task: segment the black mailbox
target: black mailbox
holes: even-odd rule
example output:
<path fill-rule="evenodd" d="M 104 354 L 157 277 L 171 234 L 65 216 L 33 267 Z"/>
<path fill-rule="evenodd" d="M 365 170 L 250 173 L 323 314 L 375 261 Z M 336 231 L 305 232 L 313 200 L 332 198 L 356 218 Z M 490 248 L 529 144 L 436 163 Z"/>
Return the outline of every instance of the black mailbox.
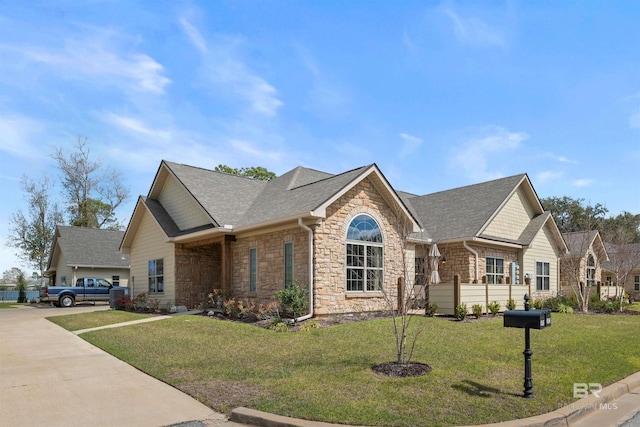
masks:
<path fill-rule="evenodd" d="M 520 310 L 509 310 L 504 312 L 504 327 L 526 328 L 537 329 L 543 329 L 551 324 L 551 318 L 549 310 L 530 310 L 526 311 Z"/>
<path fill-rule="evenodd" d="M 551 325 L 551 310 L 549 309 L 542 309 L 545 315 L 545 319 L 546 327 L 550 327 Z"/>

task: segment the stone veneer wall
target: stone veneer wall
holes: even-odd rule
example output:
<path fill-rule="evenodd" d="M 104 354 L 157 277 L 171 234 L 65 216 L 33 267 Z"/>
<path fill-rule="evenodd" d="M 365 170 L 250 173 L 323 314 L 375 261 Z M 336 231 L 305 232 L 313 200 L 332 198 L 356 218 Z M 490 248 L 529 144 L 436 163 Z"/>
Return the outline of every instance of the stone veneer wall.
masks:
<path fill-rule="evenodd" d="M 232 245 L 233 266 L 232 271 L 232 293 L 234 297 L 264 304 L 276 302 L 275 292 L 284 288 L 284 243 L 293 241 L 294 261 L 294 281 L 301 287 L 308 287 L 308 233 L 297 224 L 289 229 L 269 232 L 261 235 L 246 237 L 239 237 Z M 256 248 L 258 265 L 257 272 L 257 292 L 249 292 L 249 248 Z"/>
<path fill-rule="evenodd" d="M 442 282 L 447 283 L 453 283 L 453 275 L 460 274 L 460 283 L 472 283 L 475 278 L 475 256 L 461 244 L 459 245 L 451 245 L 440 248 L 440 252 L 446 257 L 446 263 L 440 263 L 439 270 Z M 504 258 L 504 268 L 505 284 L 510 275 L 510 262 L 519 261 L 519 251 L 499 248 L 480 246 L 470 244 L 468 245 L 478 253 L 478 283 L 482 283 L 482 279 L 486 272 L 486 257 Z"/>
<path fill-rule="evenodd" d="M 181 245 L 175 244 L 176 275 L 176 284 L 175 305 L 183 305 L 189 308 L 195 307 L 202 303 L 207 301 L 208 295 L 213 289 L 221 287 L 220 279 L 221 277 L 221 244 L 215 244 L 207 245 L 194 248 L 185 248 Z"/>
<path fill-rule="evenodd" d="M 383 288 L 390 301 L 395 301 L 397 293 L 397 279 L 404 276 L 400 227 L 394 213 L 369 180 L 366 179 L 348 191 L 327 209 L 327 219 L 314 229 L 315 285 L 315 314 L 328 314 L 385 310 L 389 308 L 382 293 L 364 292 L 346 292 L 346 237 L 348 225 L 355 216 L 361 213 L 369 214 L 377 221 L 382 230 L 384 247 L 384 275 Z M 414 258 L 412 253 L 409 257 Z"/>

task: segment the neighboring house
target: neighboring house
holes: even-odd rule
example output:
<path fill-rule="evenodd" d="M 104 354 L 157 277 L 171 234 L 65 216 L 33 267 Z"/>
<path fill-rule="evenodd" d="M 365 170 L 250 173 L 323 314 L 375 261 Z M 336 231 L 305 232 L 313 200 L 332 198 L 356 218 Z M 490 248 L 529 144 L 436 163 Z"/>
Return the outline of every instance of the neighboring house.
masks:
<path fill-rule="evenodd" d="M 631 296 L 636 300 L 640 300 L 640 243 L 619 245 L 605 242 L 605 247 L 610 259 L 602 263 L 601 281 L 609 285 L 619 285 L 623 286 L 627 294 Z"/>
<path fill-rule="evenodd" d="M 74 285 L 77 278 L 88 277 L 94 277 L 103 278 L 115 285 L 128 286 L 129 278 L 129 257 L 119 252 L 119 247 L 124 235 L 124 231 L 118 231 L 70 226 L 57 226 L 45 276 L 49 277 L 49 285 L 54 286 Z"/>
<path fill-rule="evenodd" d="M 440 263 L 445 278 L 458 274 L 468 281 L 485 279 L 492 283 L 511 279 L 510 266 L 517 264 L 516 277 L 523 284 L 524 273 L 531 273 L 543 294 L 550 294 L 558 289 L 558 259 L 566 248 L 551 216 L 544 212 L 528 178 L 525 174 L 429 196 L 417 196 L 395 191 L 375 164 L 334 175 L 305 168 L 298 167 L 269 182 L 162 161 L 147 196 L 139 198 L 120 249 L 130 255 L 132 295 L 148 292 L 163 303 L 192 307 L 204 303 L 212 289 L 220 289 L 237 298 L 262 303 L 275 301 L 275 292 L 294 283 L 311 289 L 313 314 L 325 314 L 385 310 L 396 300 L 398 278 L 413 282 L 414 259 L 422 259 L 433 243 L 442 244 L 447 263 Z"/>
<path fill-rule="evenodd" d="M 600 279 L 602 275 L 602 264 L 609 260 L 605 246 L 598 231 L 593 230 L 591 231 L 581 231 L 577 232 L 563 233 L 569 252 L 562 257 L 560 262 L 561 268 L 561 279 L 562 287 L 567 289 L 567 295 L 572 288 L 580 287 L 585 284 L 588 286 L 596 286 L 600 284 Z"/>
<path fill-rule="evenodd" d="M 559 289 L 559 259 L 567 249 L 555 222 L 549 212 L 545 212 L 527 175 L 523 174 L 417 197 L 404 195 L 424 229 L 424 234 L 437 243 L 441 255 L 438 266 L 439 274 L 443 283 L 452 283 L 454 275 L 458 275 L 462 284 L 489 284 L 486 292 L 472 286 L 466 286 L 467 292 L 474 292 L 479 295 L 476 302 L 486 307 L 487 300 L 504 300 L 512 297 L 520 304 L 525 293 L 531 293 L 533 298 L 545 298 L 555 295 Z M 443 288 L 439 285 L 431 285 L 435 297 Z M 423 257 L 429 254 L 419 246 L 415 253 Z M 442 313 L 442 303 L 436 298 L 430 298 L 438 304 Z M 456 302 L 466 302 L 463 297 Z M 452 304 L 447 310 L 453 310 Z"/>

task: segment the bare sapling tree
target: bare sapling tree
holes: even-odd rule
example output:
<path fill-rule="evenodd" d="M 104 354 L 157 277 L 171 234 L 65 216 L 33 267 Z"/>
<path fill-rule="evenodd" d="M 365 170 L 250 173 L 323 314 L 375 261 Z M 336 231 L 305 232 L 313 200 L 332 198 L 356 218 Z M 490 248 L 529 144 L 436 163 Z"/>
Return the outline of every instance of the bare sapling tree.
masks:
<path fill-rule="evenodd" d="M 613 280 L 616 286 L 621 286 L 623 290 L 617 293 L 620 303 L 620 311 L 623 307 L 622 303 L 627 287 L 631 293 L 632 280 L 634 271 L 640 268 L 640 243 L 632 243 L 635 237 L 629 233 L 627 229 L 620 228 L 613 233 L 609 234 L 610 243 L 606 243 L 606 247 L 609 257 L 609 269 L 613 274 Z"/>
<path fill-rule="evenodd" d="M 64 223 L 63 215 L 56 203 L 52 202 L 50 196 L 51 186 L 50 179 L 44 175 L 38 182 L 24 176 L 21 181 L 21 185 L 28 208 L 26 214 L 21 210 L 13 213 L 9 221 L 10 227 L 8 245 L 19 249 L 18 256 L 32 266 L 38 269 L 41 278 L 44 276 L 54 237 L 56 226 Z"/>
<path fill-rule="evenodd" d="M 66 194 L 66 201 L 71 225 L 84 227 L 118 229 L 123 227 L 116 219 L 116 210 L 129 196 L 129 189 L 123 184 L 120 172 L 108 167 L 104 167 L 98 162 L 91 160 L 88 139 L 83 137 L 78 137 L 75 147 L 75 151 L 66 152 L 60 147 L 56 147 L 52 156 L 62 174 L 62 185 Z"/>
<path fill-rule="evenodd" d="M 419 328 L 411 328 L 413 316 L 411 312 L 416 299 L 416 287 L 414 282 L 415 270 L 414 266 L 415 260 L 415 250 L 409 243 L 409 238 L 414 232 L 412 222 L 401 209 L 397 208 L 393 212 L 392 225 L 398 233 L 398 245 L 396 249 L 401 260 L 399 277 L 395 278 L 397 289 L 397 294 L 393 294 L 389 289 L 383 288 L 383 294 L 388 308 L 392 316 L 396 348 L 396 363 L 403 365 L 411 363 L 415 346 L 420 335 L 424 330 L 424 324 Z"/>

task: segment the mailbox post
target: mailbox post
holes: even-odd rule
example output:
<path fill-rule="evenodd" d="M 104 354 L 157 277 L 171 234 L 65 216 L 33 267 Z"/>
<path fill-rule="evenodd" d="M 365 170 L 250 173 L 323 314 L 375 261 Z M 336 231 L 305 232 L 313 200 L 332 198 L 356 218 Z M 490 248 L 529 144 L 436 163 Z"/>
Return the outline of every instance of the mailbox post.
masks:
<path fill-rule="evenodd" d="M 530 340 L 530 329 L 543 329 L 551 325 L 551 315 L 550 310 L 546 309 L 538 310 L 530 310 L 529 296 L 525 293 L 524 298 L 524 310 L 509 310 L 504 312 L 504 327 L 525 328 L 525 349 L 523 353 L 524 357 L 524 393 L 523 397 L 528 398 L 533 398 L 532 383 L 531 357 L 533 353 L 531 349 Z"/>

